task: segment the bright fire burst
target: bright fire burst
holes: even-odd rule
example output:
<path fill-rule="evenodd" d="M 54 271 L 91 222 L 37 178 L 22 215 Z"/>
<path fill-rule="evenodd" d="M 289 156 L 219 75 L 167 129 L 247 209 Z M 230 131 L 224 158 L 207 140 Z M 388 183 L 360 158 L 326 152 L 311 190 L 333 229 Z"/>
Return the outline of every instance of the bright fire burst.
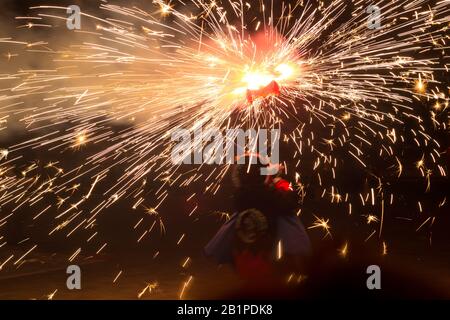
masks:
<path fill-rule="evenodd" d="M 395 194 L 384 188 L 384 181 L 409 173 L 427 179 L 432 176 L 447 177 L 442 147 L 435 137 L 434 132 L 448 130 L 448 95 L 448 30 L 450 7 L 447 0 L 436 1 L 433 5 L 424 0 L 381 0 L 377 2 L 383 13 L 381 29 L 368 29 L 366 8 L 371 1 L 301 1 L 207 1 L 197 0 L 171 1 L 142 1 L 142 6 L 122 6 L 102 0 L 98 12 L 82 12 L 82 30 L 69 31 L 66 27 L 66 7 L 45 5 L 31 8 L 29 16 L 15 18 L 19 22 L 17 37 L 0 39 L 1 50 L 4 54 L 0 84 L 0 128 L 4 134 L 20 129 L 22 133 L 0 148 L 0 207 L 5 208 L 0 215 L 0 226 L 6 224 L 20 210 L 32 211 L 36 220 L 51 214 L 55 221 L 49 232 L 83 233 L 101 251 L 105 246 L 95 229 L 98 216 L 120 201 L 129 202 L 131 208 L 143 211 L 134 228 L 140 241 L 163 226 L 162 206 L 171 196 L 170 187 L 187 187 L 200 182 L 204 192 L 218 194 L 229 165 L 186 171 L 170 162 L 171 134 L 180 128 L 283 128 L 283 140 L 290 148 L 291 171 L 310 178 L 310 189 L 315 188 L 322 200 L 348 207 L 349 215 L 370 205 L 371 218 L 366 225 L 383 227 L 381 213 L 395 200 Z M 378 178 L 379 188 L 350 192 L 340 185 L 339 177 L 345 176 L 345 167 Z M 42 160 L 25 158 L 29 151 L 44 153 L 55 165 L 44 167 Z M 403 158 L 405 145 L 418 149 L 421 156 L 410 163 Z M 318 218 L 312 228 L 321 228 L 330 236 L 331 220 Z M 383 163 L 383 170 L 376 170 L 374 160 Z M 49 198 L 58 199 L 53 207 L 46 204 Z M 82 160 L 71 157 L 74 152 L 82 153 Z M 188 200 L 197 199 L 202 194 L 193 194 Z M 152 193 L 145 192 L 150 184 Z"/>

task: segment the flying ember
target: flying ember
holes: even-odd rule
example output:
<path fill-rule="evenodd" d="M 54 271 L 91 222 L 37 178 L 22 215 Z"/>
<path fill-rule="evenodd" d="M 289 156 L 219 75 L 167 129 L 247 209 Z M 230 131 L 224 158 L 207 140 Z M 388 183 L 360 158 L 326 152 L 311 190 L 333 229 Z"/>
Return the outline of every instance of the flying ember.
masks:
<path fill-rule="evenodd" d="M 349 222 L 346 234 L 361 232 L 364 243 L 376 243 L 385 255 L 392 233 L 388 226 L 398 220 L 429 237 L 443 210 L 448 210 L 447 186 L 450 154 L 448 138 L 450 124 L 449 41 L 450 6 L 448 0 L 376 0 L 383 16 L 378 27 L 373 29 L 367 9 L 372 1 L 316 0 L 301 1 L 269 0 L 250 1 L 238 0 L 137 0 L 131 5 L 123 1 L 102 0 L 96 5 L 83 6 L 77 16 L 82 21 L 80 29 L 68 29 L 68 8 L 56 1 L 30 7 L 12 20 L 11 35 L 0 36 L 0 257 L 0 270 L 16 270 L 23 259 L 5 252 L 7 242 L 27 245 L 25 257 L 50 239 L 70 246 L 69 262 L 110 251 L 116 237 L 131 234 L 133 245 L 155 244 L 154 258 L 165 255 L 152 233 L 176 229 L 165 239 L 178 249 L 203 232 L 198 221 L 211 221 L 207 198 L 225 197 L 233 165 L 223 160 L 214 165 L 183 166 L 173 161 L 174 142 L 170 137 L 183 130 L 202 133 L 184 152 L 189 155 L 204 151 L 204 142 L 211 142 L 211 132 L 239 129 L 258 132 L 280 131 L 280 152 L 285 174 L 297 177 L 291 187 L 301 196 L 301 216 L 312 220 L 307 232 L 320 233 L 320 240 L 341 239 L 337 235 L 346 218 Z M 356 251 L 352 241 L 342 238 L 340 256 L 350 256 Z M 215 151 L 222 147 L 234 149 L 236 138 L 213 146 L 211 154 L 228 154 Z M 190 275 L 182 286 L 180 297 L 186 296 L 193 282 Z M 103 227 L 110 222 L 122 228 L 109 235 Z M 254 144 L 248 138 L 239 147 L 245 151 L 252 150 Z M 409 202 L 405 193 L 409 186 L 418 188 Z M 120 223 L 122 214 L 131 220 L 130 227 Z M 407 203 L 408 212 L 397 214 L 403 202 Z M 263 145 L 272 150 L 267 136 Z M 9 239 L 8 230 L 14 230 L 13 240 Z M 152 287 L 148 285 L 142 292 L 150 293 Z"/>

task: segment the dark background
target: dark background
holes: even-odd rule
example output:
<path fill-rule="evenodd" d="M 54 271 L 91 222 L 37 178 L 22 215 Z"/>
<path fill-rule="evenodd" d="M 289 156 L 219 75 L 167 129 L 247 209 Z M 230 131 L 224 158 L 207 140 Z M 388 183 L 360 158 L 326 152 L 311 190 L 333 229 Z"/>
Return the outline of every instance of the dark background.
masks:
<path fill-rule="evenodd" d="M 448 203 L 450 199 L 450 187 L 448 179 L 432 177 L 431 192 L 425 193 L 426 182 L 408 169 L 401 179 L 396 179 L 388 167 L 393 164 L 378 158 L 376 147 L 372 154 L 367 152 L 367 159 L 371 164 L 372 172 L 386 173 L 384 181 L 386 190 L 396 195 L 395 205 L 386 207 L 384 216 L 383 237 L 378 240 L 378 233 L 368 242 L 364 241 L 375 227 L 368 225 L 364 216 L 368 210 L 354 207 L 352 216 L 348 216 L 346 204 L 332 204 L 319 198 L 312 182 L 302 207 L 302 222 L 308 227 L 315 221 L 314 214 L 330 219 L 332 238 L 323 239 L 324 233 L 319 229 L 308 230 L 320 264 L 326 255 L 337 255 L 337 249 L 348 241 L 350 253 L 357 260 L 382 262 L 387 259 L 394 269 L 409 270 L 413 273 L 419 269 L 431 277 L 439 270 L 447 270 L 443 277 L 448 278 L 450 267 L 450 211 Z M 184 200 L 194 192 L 201 194 L 202 184 L 188 188 L 174 188 L 170 191 L 171 201 L 167 201 L 160 210 L 167 231 L 164 235 L 154 232 L 140 243 L 135 243 L 139 234 L 132 229 L 139 217 L 145 217 L 145 224 L 151 224 L 153 218 L 144 216 L 143 210 L 131 212 L 128 201 L 120 202 L 99 217 L 96 228 L 101 236 L 98 244 L 83 247 L 84 255 L 94 254 L 102 243 L 109 243 L 104 258 L 109 264 L 125 265 L 131 255 L 137 265 L 146 265 L 156 251 L 160 252 L 159 268 L 170 268 L 186 257 L 190 257 L 199 264 L 203 263 L 202 248 L 218 229 L 223 221 L 215 211 L 233 213 L 233 190 L 229 179 L 225 179 L 221 190 L 216 197 L 206 196 L 199 197 L 188 203 Z M 9 248 L 19 247 L 22 239 L 29 237 L 38 244 L 44 258 L 48 254 L 61 253 L 70 255 L 87 238 L 82 234 L 67 238 L 61 233 L 48 238 L 49 227 L 54 225 L 51 217 L 39 219 L 35 224 L 25 210 L 14 217 L 2 230 L 8 241 Z M 366 172 L 355 169 L 355 163 L 345 157 L 343 150 L 337 150 L 335 155 L 348 161 L 341 163 L 338 183 L 346 192 L 357 193 L 365 187 L 377 187 L 377 181 Z M 0 37 L 14 36 L 16 32 L 14 16 L 27 14 L 30 6 L 42 4 L 42 1 L 23 1 L 1 0 L 2 10 L 0 14 L 2 28 Z M 449 132 L 433 130 L 431 123 L 424 124 L 440 143 L 444 154 L 449 146 Z M 414 164 L 424 151 L 406 147 L 402 152 L 404 162 Z M 97 6 L 96 1 L 57 1 L 58 6 L 77 4 L 93 12 Z M 69 166 L 83 161 L 83 152 L 69 152 L 64 153 L 64 161 Z M 29 152 L 25 159 L 30 161 L 38 158 L 44 163 L 53 159 L 57 154 Z M 1 146 L 24 140 L 26 133 L 21 133 L 7 139 L 1 138 Z M 424 101 L 414 105 L 418 114 L 427 115 L 428 103 Z M 293 167 L 292 160 L 288 160 L 293 151 L 284 146 L 280 157 Z M 417 227 L 429 216 L 437 218 L 432 227 L 425 226 L 416 232 Z M 149 197 L 159 184 L 149 182 L 147 193 Z M 388 253 L 386 257 L 381 256 L 383 240 L 388 244 Z M 312 181 L 312 174 L 302 172 L 303 181 Z M 418 214 L 417 201 L 421 201 L 425 209 L 422 214 Z M 447 205 L 438 209 L 438 203 L 447 197 Z M 378 205 L 369 211 L 378 215 L 381 209 Z M 196 206 L 200 206 L 191 218 L 187 214 Z M 344 19 L 350 16 L 353 6 L 349 5 Z M 180 236 L 186 234 L 181 246 L 176 244 Z M 402 129 L 406 132 L 416 123 L 409 123 Z M 101 194 L 94 194 L 91 202 L 101 199 Z M 109 178 L 113 182 L 121 173 L 119 168 L 116 175 Z M 140 1 L 123 1 L 129 6 Z M 43 31 L 33 31 L 40 37 L 44 35 Z M 87 146 L 85 152 L 94 151 L 93 147 Z M 8 208 L 2 208 L 2 213 L 8 212 Z M 2 253 L 0 261 L 7 255 Z M 315 160 L 311 157 L 306 162 Z M 441 74 L 444 80 L 447 75 Z M 438 275 L 434 279 L 439 282 Z M 49 203 L 55 199 L 48 199 Z"/>

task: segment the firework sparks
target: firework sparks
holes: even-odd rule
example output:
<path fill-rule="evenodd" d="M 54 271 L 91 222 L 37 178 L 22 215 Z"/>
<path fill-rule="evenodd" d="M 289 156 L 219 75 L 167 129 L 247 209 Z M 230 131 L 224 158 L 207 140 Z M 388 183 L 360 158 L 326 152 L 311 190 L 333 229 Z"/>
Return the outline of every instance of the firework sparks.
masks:
<path fill-rule="evenodd" d="M 183 283 L 179 296 L 180 301 L 182 299 L 186 293 L 186 291 L 189 287 L 190 286 L 193 279 L 193 276 L 189 276 L 189 278 L 184 282 Z"/>
<path fill-rule="evenodd" d="M 348 254 L 349 250 L 348 245 L 348 243 L 346 242 L 339 251 L 339 255 L 344 258 L 346 258 Z"/>
<path fill-rule="evenodd" d="M 114 285 L 118 280 L 122 274 L 123 272 L 123 270 L 119 271 L 118 273 L 113 280 Z"/>
<path fill-rule="evenodd" d="M 58 290 L 56 288 L 53 292 L 47 295 L 47 300 L 53 300 Z"/>
<path fill-rule="evenodd" d="M 29 137 L 0 148 L 0 207 L 11 208 L 10 213 L 0 216 L 0 224 L 6 223 L 20 210 L 34 210 L 33 222 L 50 215 L 55 221 L 49 233 L 66 232 L 67 237 L 84 232 L 88 243 L 94 243 L 97 255 L 108 246 L 91 229 L 95 228 L 98 216 L 120 201 L 132 201 L 131 208 L 140 212 L 134 228 L 139 233 L 138 242 L 145 240 L 156 225 L 164 233 L 163 204 L 172 198 L 169 189 L 175 186 L 186 187 L 201 183 L 205 193 L 216 194 L 228 170 L 228 164 L 212 169 L 199 168 L 186 172 L 170 160 L 173 145 L 170 136 L 180 128 L 284 128 L 285 143 L 292 148 L 293 171 L 307 172 L 321 197 L 333 204 L 345 203 L 350 214 L 360 208 L 382 204 L 381 219 L 373 215 L 365 215 L 368 226 L 380 222 L 379 237 L 382 230 L 385 211 L 384 178 L 397 177 L 413 172 L 426 180 L 429 191 L 432 176 L 447 177 L 442 148 L 433 135 L 433 130 L 448 130 L 448 88 L 439 73 L 448 74 L 447 49 L 450 10 L 447 1 L 438 1 L 432 6 L 426 1 L 382 1 L 378 4 L 384 13 L 381 30 L 369 30 L 363 1 L 356 1 L 349 20 L 345 1 L 335 0 L 319 5 L 313 1 L 255 5 L 241 1 L 169 1 L 155 0 L 144 8 L 119 6 L 105 1 L 100 6 L 101 16 L 83 12 L 83 29 L 53 43 L 46 39 L 31 41 L 0 37 L 6 71 L 0 77 L 0 130 L 6 132 L 10 126 L 20 124 Z M 21 36 L 40 29 L 51 34 L 61 32 L 60 21 L 66 21 L 66 8 L 59 6 L 36 6 L 28 17 L 17 17 Z M 368 176 L 372 174 L 374 155 L 390 169 L 378 176 L 379 187 L 352 194 L 343 192 L 339 184 L 340 167 L 347 162 Z M 407 144 L 415 146 L 422 156 L 414 163 L 406 163 L 402 147 Z M 38 158 L 31 162 L 24 157 L 30 151 L 45 153 L 54 159 L 44 167 Z M 329 219 L 317 217 L 310 229 L 319 228 L 331 237 Z M 419 112 L 414 106 L 415 102 L 430 105 L 426 112 Z M 41 61 L 36 68 L 26 67 L 26 60 Z M 175 244 L 180 245 L 188 236 L 183 232 Z M 82 154 L 83 160 L 71 161 L 74 153 Z M 80 246 L 68 260 L 73 261 L 81 251 Z M 45 202 L 50 198 L 57 199 L 54 207 Z M 199 210 L 196 205 L 188 216 L 195 216 Z M 425 124 L 429 117 L 433 125 L 430 130 Z M 146 191 L 150 183 L 153 187 L 151 196 Z M 183 286 L 181 298 L 191 278 Z M 340 254 L 347 255 L 346 244 Z M 192 152 L 203 143 L 195 143 Z M 391 193 L 389 205 L 395 200 Z"/>
<path fill-rule="evenodd" d="M 147 284 L 147 285 L 142 291 L 138 293 L 138 299 L 141 299 L 143 295 L 147 292 L 150 294 L 156 289 L 157 289 L 159 285 L 158 282 L 154 282 Z"/>
<path fill-rule="evenodd" d="M 308 229 L 312 229 L 319 228 L 323 229 L 325 233 L 324 238 L 329 237 L 327 236 L 332 237 L 331 233 L 330 231 L 331 227 L 329 224 L 329 219 L 321 218 L 315 216 L 316 220 L 313 224 L 312 226 L 308 227 Z"/>

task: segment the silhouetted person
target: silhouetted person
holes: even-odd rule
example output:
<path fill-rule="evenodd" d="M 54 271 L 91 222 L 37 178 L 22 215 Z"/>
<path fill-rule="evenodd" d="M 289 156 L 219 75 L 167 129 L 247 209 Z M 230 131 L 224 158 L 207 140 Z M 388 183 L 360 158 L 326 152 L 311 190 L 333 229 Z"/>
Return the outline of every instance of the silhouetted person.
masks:
<path fill-rule="evenodd" d="M 290 183 L 283 179 L 279 175 L 271 176 L 263 176 L 260 169 L 265 166 L 258 164 L 247 165 L 250 160 L 247 156 L 246 164 L 236 165 L 232 170 L 232 181 L 235 188 L 234 199 L 235 212 L 231 217 L 221 228 L 205 248 L 206 255 L 215 259 L 217 263 L 222 264 L 228 263 L 233 265 L 240 276 L 247 280 L 257 282 L 261 280 L 268 281 L 276 277 L 275 266 L 275 261 L 281 259 L 295 265 L 308 257 L 311 249 L 310 241 L 302 224 L 296 214 L 296 210 L 298 206 L 298 194 L 293 189 Z"/>

